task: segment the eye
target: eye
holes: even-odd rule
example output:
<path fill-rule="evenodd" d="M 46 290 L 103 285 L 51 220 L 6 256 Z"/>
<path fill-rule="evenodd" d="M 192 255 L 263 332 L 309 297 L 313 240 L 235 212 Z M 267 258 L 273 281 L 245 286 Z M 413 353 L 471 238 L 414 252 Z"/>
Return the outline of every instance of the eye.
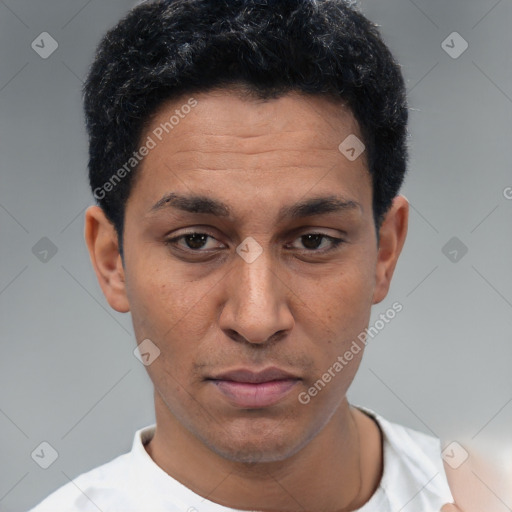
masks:
<path fill-rule="evenodd" d="M 343 243 L 343 239 L 337 238 L 321 233 L 308 233 L 300 236 L 296 239 L 301 241 L 303 247 L 305 247 L 307 252 L 317 252 L 321 253 L 328 252 L 335 249 L 337 247 L 342 243 Z M 322 245 L 323 240 L 328 242 L 326 249 L 325 246 L 320 250 L 318 250 Z"/>
<path fill-rule="evenodd" d="M 192 232 L 180 235 L 176 237 L 165 240 L 165 245 L 175 245 L 182 249 L 197 252 L 206 252 L 198 250 L 204 248 L 208 239 L 216 240 L 212 236 L 206 233 Z M 185 245 L 181 245 L 177 242 L 183 241 Z M 206 249 L 213 249 L 216 247 L 206 247 Z"/>
<path fill-rule="evenodd" d="M 215 238 L 207 233 L 195 232 L 190 232 L 165 240 L 166 245 L 175 246 L 186 251 L 199 253 L 218 248 L 213 245 L 208 248 L 208 240 L 215 240 Z M 307 233 L 298 237 L 296 240 L 300 240 L 303 245 L 304 252 L 311 252 L 326 253 L 334 249 L 344 242 L 344 240 L 321 233 Z M 327 241 L 327 245 L 322 243 Z M 183 241 L 183 244 L 178 243 Z M 301 249 L 295 246 L 294 248 Z"/>

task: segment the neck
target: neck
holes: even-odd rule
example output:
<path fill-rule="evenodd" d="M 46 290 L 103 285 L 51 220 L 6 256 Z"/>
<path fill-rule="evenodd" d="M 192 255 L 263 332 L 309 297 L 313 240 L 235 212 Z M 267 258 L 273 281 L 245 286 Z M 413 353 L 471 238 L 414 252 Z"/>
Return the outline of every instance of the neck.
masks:
<path fill-rule="evenodd" d="M 146 450 L 155 463 L 171 476 L 193 491 L 209 500 L 231 508 L 287 512 L 306 510 L 313 512 L 336 511 L 342 512 L 356 510 L 369 500 L 378 486 L 382 471 L 382 443 L 378 427 L 368 416 L 356 409 L 350 407 L 346 399 L 319 434 L 304 447 L 292 456 L 280 461 L 247 464 L 229 460 L 215 453 L 179 423 L 155 392 L 155 404 L 157 428 L 153 439 L 146 446 Z"/>

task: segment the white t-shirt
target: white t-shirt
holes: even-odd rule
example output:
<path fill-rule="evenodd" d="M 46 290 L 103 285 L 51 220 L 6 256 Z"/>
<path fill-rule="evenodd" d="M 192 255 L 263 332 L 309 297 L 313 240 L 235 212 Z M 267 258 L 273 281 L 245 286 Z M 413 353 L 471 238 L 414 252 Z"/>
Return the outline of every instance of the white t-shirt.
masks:
<path fill-rule="evenodd" d="M 118 457 L 107 463 L 80 475 L 50 495 L 29 512 L 119 512 L 230 512 L 234 510 L 203 498 L 186 487 L 170 476 L 151 459 L 143 446 L 154 436 L 155 424 L 136 431 L 131 451 Z M 383 432 L 383 473 L 379 487 L 370 499 L 358 512 L 439 512 L 442 505 L 453 501 L 446 479 L 442 462 L 440 440 L 436 438 L 398 424 L 390 422 L 366 407 L 355 406 L 375 419 Z"/>

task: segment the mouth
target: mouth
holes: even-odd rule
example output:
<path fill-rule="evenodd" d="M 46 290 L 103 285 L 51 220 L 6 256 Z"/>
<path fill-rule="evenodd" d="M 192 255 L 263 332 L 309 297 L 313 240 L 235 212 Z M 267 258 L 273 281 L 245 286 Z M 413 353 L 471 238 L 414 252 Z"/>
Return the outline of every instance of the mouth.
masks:
<path fill-rule="evenodd" d="M 245 408 L 254 409 L 268 407 L 275 404 L 283 399 L 289 394 L 291 390 L 301 379 L 298 377 L 276 367 L 272 367 L 259 371 L 254 371 L 247 369 L 239 369 L 223 373 L 207 379 L 213 384 L 218 392 L 233 405 L 240 408 Z"/>

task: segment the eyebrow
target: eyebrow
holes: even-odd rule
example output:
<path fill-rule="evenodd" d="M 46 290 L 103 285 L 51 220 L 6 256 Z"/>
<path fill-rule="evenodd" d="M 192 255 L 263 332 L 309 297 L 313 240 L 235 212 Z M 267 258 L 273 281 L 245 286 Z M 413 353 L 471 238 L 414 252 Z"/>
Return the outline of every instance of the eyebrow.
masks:
<path fill-rule="evenodd" d="M 187 196 L 174 193 L 169 193 L 164 196 L 151 207 L 148 213 L 155 213 L 169 208 L 173 208 L 190 213 L 197 214 L 207 214 L 222 217 L 232 217 L 232 212 L 228 205 L 218 200 L 202 195 L 191 195 Z M 307 217 L 329 213 L 358 209 L 362 210 L 360 203 L 337 196 L 320 196 L 307 199 L 291 205 L 282 207 L 279 212 L 278 221 L 285 219 L 294 219 Z"/>

